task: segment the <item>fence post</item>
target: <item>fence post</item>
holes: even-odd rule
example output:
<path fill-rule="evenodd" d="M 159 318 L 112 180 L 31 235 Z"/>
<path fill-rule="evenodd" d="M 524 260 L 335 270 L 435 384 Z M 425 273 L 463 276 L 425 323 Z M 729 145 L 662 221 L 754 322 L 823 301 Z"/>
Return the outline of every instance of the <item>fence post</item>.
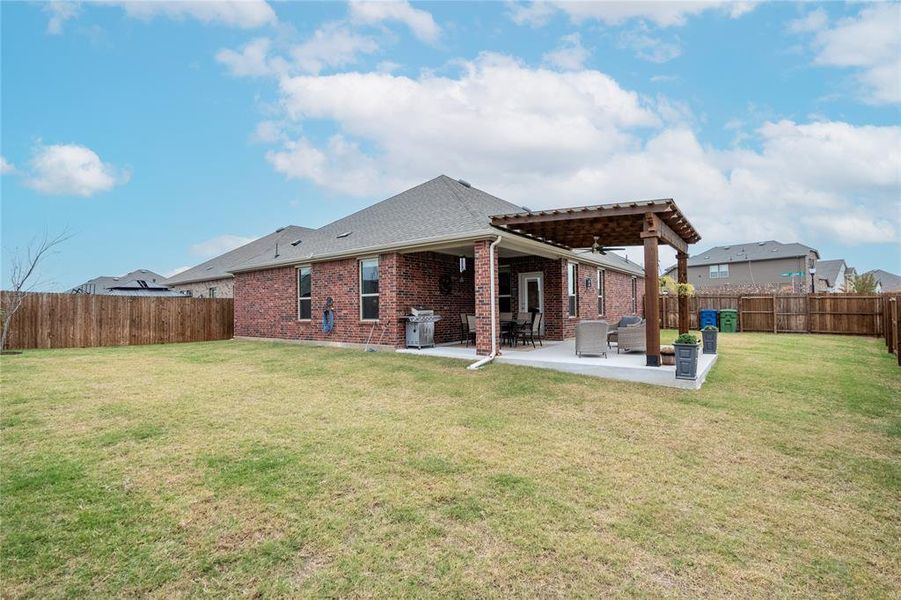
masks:
<path fill-rule="evenodd" d="M 889 351 L 898 355 L 898 364 L 901 365 L 901 349 L 898 345 L 898 306 L 897 297 L 892 297 L 889 299 L 891 326 L 891 338 L 889 341 Z"/>
<path fill-rule="evenodd" d="M 775 334 L 779 332 L 777 327 L 778 323 L 777 314 L 776 301 L 777 299 L 775 294 L 773 294 L 772 299 L 773 326 L 773 333 Z"/>

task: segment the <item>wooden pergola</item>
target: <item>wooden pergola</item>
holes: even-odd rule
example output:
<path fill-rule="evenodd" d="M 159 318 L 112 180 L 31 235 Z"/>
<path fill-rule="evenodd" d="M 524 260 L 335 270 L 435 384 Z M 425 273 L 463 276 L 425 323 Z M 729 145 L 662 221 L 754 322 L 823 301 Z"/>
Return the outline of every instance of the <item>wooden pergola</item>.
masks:
<path fill-rule="evenodd" d="M 670 245 L 677 251 L 678 283 L 687 283 L 688 245 L 700 241 L 700 236 L 672 199 L 620 203 L 499 215 L 492 217 L 492 225 L 510 232 L 569 249 L 581 248 L 642 245 L 644 249 L 645 279 L 645 300 L 647 359 L 647 366 L 660 366 L 660 356 L 658 246 L 660 242 Z M 678 319 L 680 333 L 688 333 L 689 321 L 687 296 L 679 296 Z"/>

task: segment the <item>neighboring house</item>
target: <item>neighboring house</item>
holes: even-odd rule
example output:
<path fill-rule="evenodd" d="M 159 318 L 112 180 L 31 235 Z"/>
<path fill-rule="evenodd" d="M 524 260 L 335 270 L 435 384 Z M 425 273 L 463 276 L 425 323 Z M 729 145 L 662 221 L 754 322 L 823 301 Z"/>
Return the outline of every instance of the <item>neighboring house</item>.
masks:
<path fill-rule="evenodd" d="M 771 240 L 765 241 L 719 246 L 688 257 L 688 282 L 694 285 L 697 290 L 723 291 L 727 290 L 754 292 L 796 291 L 811 291 L 811 270 L 819 259 L 819 251 L 799 243 L 786 243 Z M 676 269 L 675 265 L 666 270 L 666 275 L 675 277 Z M 786 273 L 800 273 L 800 276 L 782 275 Z"/>
<path fill-rule="evenodd" d="M 866 272 L 864 275 L 872 275 L 875 277 L 877 284 L 877 292 L 897 292 L 901 291 L 901 276 L 882 270 L 877 269 Z"/>
<path fill-rule="evenodd" d="M 234 268 L 235 336 L 399 347 L 405 345 L 403 317 L 414 307 L 429 307 L 443 318 L 435 326 L 436 344 L 461 339 L 461 315 L 478 315 L 477 352 L 484 354 L 490 349 L 490 245 L 496 241 L 496 311 L 526 314 L 533 309 L 543 313 L 545 337 L 558 341 L 572 336 L 579 319 L 605 319 L 614 322 L 624 315 L 642 313 L 644 286 L 642 268 L 618 255 L 575 251 L 491 226 L 492 215 L 526 213 L 526 209 L 443 175 L 381 202 L 301 236 L 299 244 L 280 247 L 279 255 L 265 254 Z M 323 332 L 322 313 L 328 305 L 334 309 L 334 327 L 330 333 Z"/>
<path fill-rule="evenodd" d="M 152 271 L 144 269 L 139 269 L 119 277 L 100 276 L 92 279 L 70 290 L 70 293 L 86 294 L 127 296 L 183 296 L 180 292 L 174 291 L 164 283 L 164 277 Z"/>
<path fill-rule="evenodd" d="M 276 231 L 179 273 L 165 280 L 168 286 L 194 297 L 209 297 L 230 298 L 234 296 L 234 276 L 229 272 L 252 259 L 269 258 L 276 258 L 278 254 L 298 243 L 313 230 L 308 228 L 291 225 L 277 229 Z"/>
<path fill-rule="evenodd" d="M 843 259 L 834 259 L 832 260 L 818 260 L 816 263 L 815 283 L 816 281 L 816 292 L 824 292 L 835 293 L 842 292 L 845 288 L 846 280 L 849 275 L 849 270 L 851 271 Z"/>

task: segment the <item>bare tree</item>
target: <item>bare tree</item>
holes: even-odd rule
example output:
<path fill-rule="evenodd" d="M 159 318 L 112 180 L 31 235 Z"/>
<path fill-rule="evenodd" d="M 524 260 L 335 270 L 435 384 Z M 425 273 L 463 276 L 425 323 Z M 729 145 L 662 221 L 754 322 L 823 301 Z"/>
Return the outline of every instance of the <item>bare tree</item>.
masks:
<path fill-rule="evenodd" d="M 5 349 L 11 325 L 17 312 L 21 307 L 27 294 L 35 290 L 42 282 L 37 279 L 37 271 L 41 263 L 51 252 L 54 248 L 67 240 L 72 236 L 65 230 L 52 238 L 45 232 L 43 236 L 32 240 L 23 252 L 17 248 L 12 254 L 10 261 L 10 268 L 9 275 L 10 289 L 3 292 L 0 302 L 0 325 L 2 329 L 0 336 L 0 352 Z"/>

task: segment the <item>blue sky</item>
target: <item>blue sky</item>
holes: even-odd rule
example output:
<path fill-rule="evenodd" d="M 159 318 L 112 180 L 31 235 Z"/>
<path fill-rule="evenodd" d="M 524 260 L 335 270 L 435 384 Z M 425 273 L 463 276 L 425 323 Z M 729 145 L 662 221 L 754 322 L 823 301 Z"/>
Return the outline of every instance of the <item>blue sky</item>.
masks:
<path fill-rule="evenodd" d="M 819 249 L 823 258 L 844 258 L 861 271 L 877 267 L 899 273 L 901 226 L 901 4 L 729 3 L 269 3 L 256 1 L 223 3 L 5 2 L 0 5 L 2 24 L 2 235 L 4 278 L 10 252 L 45 231 L 69 230 L 74 236 L 44 266 L 45 289 L 63 290 L 94 276 L 121 274 L 139 267 L 169 274 L 287 224 L 319 226 L 444 172 L 514 202 L 536 208 L 673 196 L 704 237 L 700 246 L 766 239 L 803 242 Z"/>

